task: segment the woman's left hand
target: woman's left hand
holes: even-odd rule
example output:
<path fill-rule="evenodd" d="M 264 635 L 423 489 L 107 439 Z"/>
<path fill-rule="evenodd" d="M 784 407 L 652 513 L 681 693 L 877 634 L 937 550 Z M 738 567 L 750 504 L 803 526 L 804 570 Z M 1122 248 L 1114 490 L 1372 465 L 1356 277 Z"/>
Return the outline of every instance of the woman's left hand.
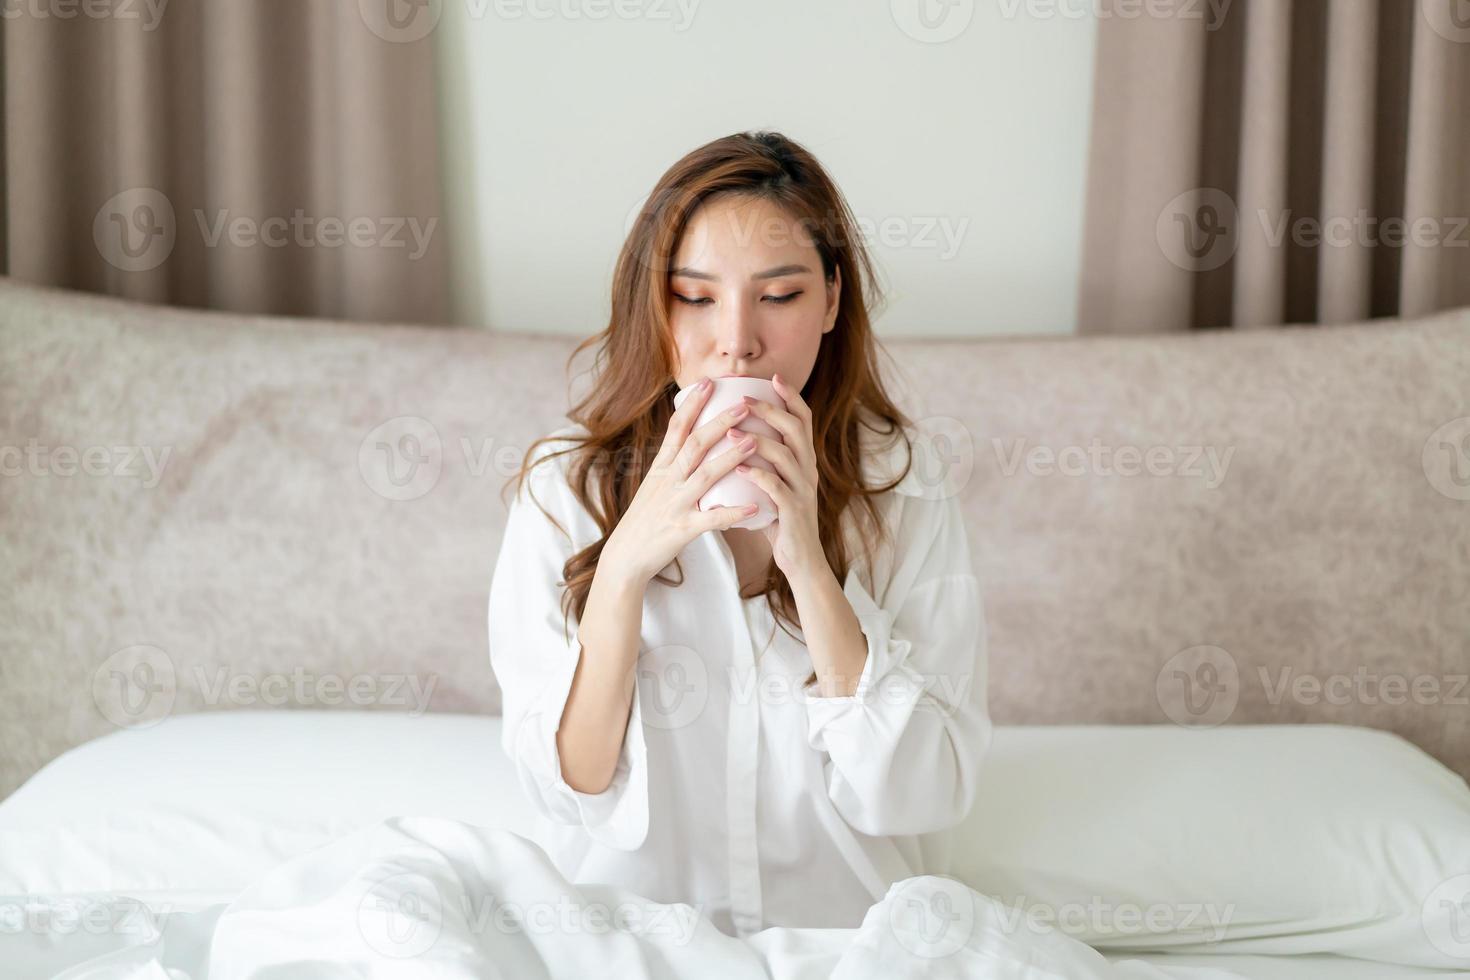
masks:
<path fill-rule="evenodd" d="M 735 469 L 769 495 L 777 508 L 777 520 L 762 530 L 772 545 L 773 560 L 789 580 L 813 574 L 827 564 L 819 533 L 817 494 L 819 480 L 812 434 L 812 414 L 798 392 L 790 388 L 777 373 L 771 380 L 777 394 L 785 404 L 785 410 L 753 398 L 745 398 L 753 414 L 781 433 L 782 440 L 749 432 L 758 441 L 754 451 L 775 468 L 776 473 L 744 464 Z"/>

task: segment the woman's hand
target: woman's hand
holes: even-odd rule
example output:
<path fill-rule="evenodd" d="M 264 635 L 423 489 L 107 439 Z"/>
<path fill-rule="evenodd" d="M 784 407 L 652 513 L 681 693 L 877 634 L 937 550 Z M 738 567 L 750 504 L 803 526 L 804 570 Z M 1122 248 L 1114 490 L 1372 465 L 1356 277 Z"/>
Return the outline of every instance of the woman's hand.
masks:
<path fill-rule="evenodd" d="M 756 513 L 757 507 L 721 507 L 701 512 L 697 501 L 710 487 L 756 450 L 755 438 L 737 431 L 735 437 L 746 436 L 743 448 L 725 434 L 750 412 L 747 405 L 736 405 L 697 429 L 692 429 L 714 386 L 707 377 L 702 384 L 672 415 L 664 440 L 634 498 L 606 542 L 598 565 L 606 562 L 640 584 L 646 584 L 678 555 L 689 542 L 706 531 L 726 529 Z"/>
<path fill-rule="evenodd" d="M 798 394 L 776 373 L 771 381 L 786 407 L 785 411 L 757 399 L 745 398 L 754 414 L 779 432 L 782 440 L 756 434 L 756 453 L 775 467 L 776 473 L 742 464 L 734 468 L 770 496 L 778 510 L 778 519 L 763 530 L 772 547 L 773 559 L 789 580 L 816 573 L 828 567 L 820 539 L 817 500 L 819 480 L 813 441 L 811 411 Z"/>

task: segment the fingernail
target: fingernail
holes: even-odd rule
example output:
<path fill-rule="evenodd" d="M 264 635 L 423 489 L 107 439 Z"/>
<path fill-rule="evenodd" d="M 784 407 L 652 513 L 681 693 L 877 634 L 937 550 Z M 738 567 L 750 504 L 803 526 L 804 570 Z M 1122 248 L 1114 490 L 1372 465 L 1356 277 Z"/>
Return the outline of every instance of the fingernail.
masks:
<path fill-rule="evenodd" d="M 711 380 L 707 375 L 698 383 L 697 388 L 701 391 L 705 390 L 710 386 Z"/>
<path fill-rule="evenodd" d="M 731 412 L 732 417 L 736 418 L 740 418 L 747 414 L 749 410 L 748 406 L 743 404 L 732 409 Z"/>
<path fill-rule="evenodd" d="M 750 452 L 755 446 L 755 439 L 748 439 L 740 444 L 740 447 L 743 452 Z"/>
<path fill-rule="evenodd" d="M 752 397 L 753 396 L 742 396 L 742 402 L 747 405 L 753 405 L 757 404 L 758 400 Z"/>
<path fill-rule="evenodd" d="M 751 467 L 745 464 L 740 464 L 735 468 L 736 472 L 744 474 L 750 472 Z"/>

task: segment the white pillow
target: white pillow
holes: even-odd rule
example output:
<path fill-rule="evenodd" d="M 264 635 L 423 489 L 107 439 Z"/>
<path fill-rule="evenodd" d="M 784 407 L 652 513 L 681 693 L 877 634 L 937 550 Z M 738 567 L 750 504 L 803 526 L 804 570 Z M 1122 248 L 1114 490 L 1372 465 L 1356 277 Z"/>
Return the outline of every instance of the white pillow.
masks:
<path fill-rule="evenodd" d="M 1012 906 L 1030 908 L 1072 937 L 1105 950 L 1286 954 L 1328 952 L 1405 965 L 1470 969 L 1470 790 L 1463 779 L 1400 736 L 1378 730 L 1340 725 L 1269 725 L 1187 729 L 1169 725 L 1000 727 L 981 779 L 980 799 L 956 841 L 952 876 Z M 1211 917 L 1227 926 L 1221 943 Z"/>
<path fill-rule="evenodd" d="M 0 805 L 0 895 L 123 891 L 152 905 L 182 910 L 233 899 L 239 890 L 281 862 L 361 827 L 397 815 L 442 816 L 529 834 L 534 821 L 500 746 L 498 717 L 445 714 L 408 715 L 383 711 L 222 711 L 172 716 L 151 727 L 118 731 L 73 749 L 52 761 Z"/>

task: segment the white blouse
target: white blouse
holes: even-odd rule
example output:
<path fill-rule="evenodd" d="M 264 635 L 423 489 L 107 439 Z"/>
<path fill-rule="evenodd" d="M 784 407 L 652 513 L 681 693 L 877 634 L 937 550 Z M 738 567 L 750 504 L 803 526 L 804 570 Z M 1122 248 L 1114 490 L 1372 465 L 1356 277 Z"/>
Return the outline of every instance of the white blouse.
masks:
<path fill-rule="evenodd" d="M 681 551 L 682 586 L 651 582 L 646 590 L 631 715 L 612 784 L 600 794 L 581 794 L 563 781 L 555 739 L 580 653 L 575 616 L 564 629 L 560 582 L 565 560 L 600 537 L 596 524 L 569 489 L 568 455 L 534 468 L 526 484 L 572 539 L 556 529 L 522 489 L 513 500 L 489 595 L 489 656 L 503 696 L 503 745 L 541 821 L 535 837 L 569 881 L 615 885 L 659 902 L 692 904 L 726 934 L 745 936 L 769 926 L 855 927 L 892 883 L 914 875 L 948 872 L 950 833 L 975 801 L 980 763 L 993 737 L 986 696 L 987 658 L 980 586 L 971 564 L 956 488 L 944 482 L 926 486 L 918 464 L 898 487 L 876 498 L 894 537 L 875 560 L 876 581 L 857 547 L 843 587 L 867 640 L 867 658 L 855 696 L 823 698 L 801 687 L 813 667 L 806 648 L 777 626 L 764 597 L 742 601 L 732 553 L 719 532 L 706 532 Z M 901 441 L 865 454 L 866 480 L 887 483 L 901 471 L 908 454 Z M 569 443 L 538 446 L 538 457 Z M 552 436 L 583 431 L 569 425 Z"/>

